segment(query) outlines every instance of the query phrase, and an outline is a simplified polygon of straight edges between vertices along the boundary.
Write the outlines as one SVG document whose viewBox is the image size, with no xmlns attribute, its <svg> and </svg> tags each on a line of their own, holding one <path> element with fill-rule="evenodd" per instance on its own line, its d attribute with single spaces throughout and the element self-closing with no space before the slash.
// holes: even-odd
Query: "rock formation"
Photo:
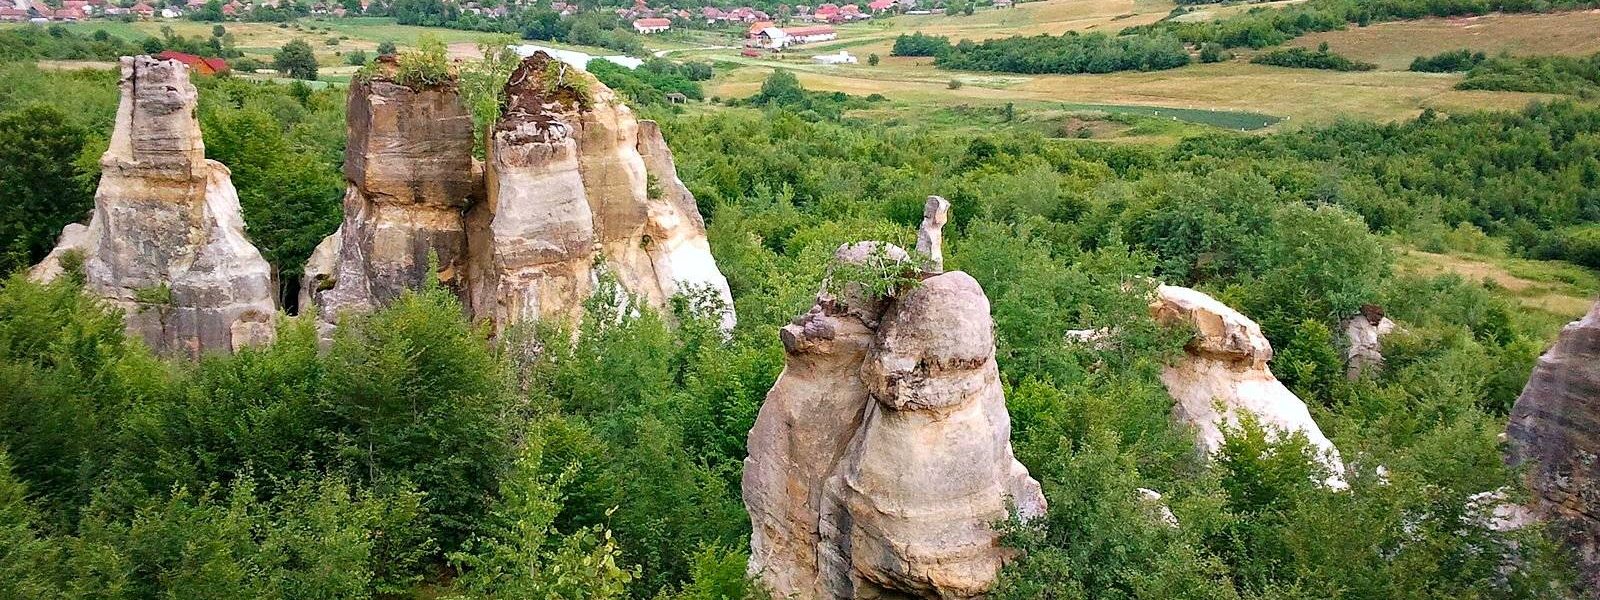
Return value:
<svg viewBox="0 0 1600 600">
<path fill-rule="evenodd" d="M 376 76 L 352 82 L 347 103 L 347 140 L 344 169 L 347 185 L 344 201 L 344 220 L 335 241 L 325 240 L 319 249 L 338 248 L 330 285 L 325 280 L 308 291 L 326 323 L 332 323 L 342 311 L 364 311 L 387 304 L 409 289 L 415 288 L 426 278 L 430 255 L 437 261 L 441 282 L 459 286 L 456 278 L 463 269 L 467 246 L 462 215 L 481 188 L 481 175 L 476 172 L 472 157 L 474 123 L 453 82 L 414 87 L 395 80 L 393 62 L 381 62 Z M 326 256 L 314 256 L 306 273 L 326 268 Z"/>
<path fill-rule="evenodd" d="M 1026 519 L 1044 512 L 1044 499 L 1037 484 L 1011 454 L 1009 418 L 999 384 L 989 303 L 977 282 L 963 272 L 923 273 L 920 285 L 889 299 L 867 297 L 859 286 L 843 286 L 837 298 L 824 291 L 813 308 L 780 331 L 788 362 L 764 403 L 750 436 L 743 485 L 744 499 L 753 524 L 750 570 L 781 598 L 974 598 L 990 589 L 1007 554 L 991 527 L 1013 508 Z M 835 257 L 844 263 L 882 256 L 917 271 L 907 252 L 888 244 L 863 243 L 841 247 Z M 944 216 L 943 206 L 930 210 L 923 233 L 936 235 Z"/>
<path fill-rule="evenodd" d="M 1370 304 L 1362 305 L 1359 315 L 1346 321 L 1344 327 L 1347 345 L 1346 356 L 1347 377 L 1352 380 L 1376 373 L 1381 370 L 1384 360 L 1381 350 L 1381 338 L 1395 330 L 1395 323 L 1384 316 L 1383 308 Z"/>
<path fill-rule="evenodd" d="M 1242 410 L 1254 414 L 1262 425 L 1277 431 L 1304 433 L 1332 473 L 1325 483 L 1334 488 L 1347 488 L 1338 451 L 1313 420 L 1305 404 L 1273 376 L 1267 364 L 1274 352 L 1257 324 L 1240 313 L 1205 294 L 1189 288 L 1160 285 L 1151 306 L 1153 316 L 1162 324 L 1192 327 L 1196 335 L 1186 346 L 1186 357 L 1163 368 L 1161 379 L 1175 401 L 1174 418 L 1195 428 L 1199 445 L 1208 454 L 1216 451 L 1223 443 L 1223 427 L 1237 425 Z"/>
<path fill-rule="evenodd" d="M 1553 533 L 1564 539 L 1577 555 L 1581 576 L 1590 590 L 1600 590 L 1600 302 L 1584 317 L 1567 325 L 1554 345 L 1540 357 L 1524 389 L 1512 409 L 1507 430 L 1510 463 L 1527 467 L 1527 482 L 1533 494 L 1532 513 L 1551 522 Z"/>
<path fill-rule="evenodd" d="M 720 302 L 724 329 L 733 326 L 732 300 L 726 281 L 715 265 L 694 198 L 678 177 L 672 155 L 654 122 L 638 120 L 613 92 L 590 75 L 537 52 L 520 63 L 506 86 L 506 105 L 488 140 L 488 198 L 470 213 L 469 304 L 474 314 L 500 327 L 523 320 L 558 317 L 575 320 L 602 266 L 630 293 L 665 313 L 674 294 L 706 293 Z"/>
<path fill-rule="evenodd" d="M 521 321 L 556 318 L 575 323 L 602 273 L 616 278 L 623 290 L 665 313 L 673 296 L 681 293 L 717 301 L 724 330 L 733 328 L 732 300 L 726 280 L 715 266 L 695 200 L 678 177 L 671 153 L 654 122 L 638 120 L 613 92 L 591 76 L 538 52 L 523 60 L 508 80 L 502 115 L 487 134 L 485 173 L 474 176 L 470 119 L 452 85 L 415 89 L 381 77 L 351 87 L 346 173 L 351 185 L 332 288 L 315 296 L 329 322 L 336 311 L 380 306 L 422 281 L 429 252 L 439 257 L 440 279 L 460 292 L 472 317 L 490 322 L 497 331 Z M 329 285 L 310 278 L 326 271 L 315 256 L 307 268 L 307 287 Z"/>
<path fill-rule="evenodd" d="M 31 274 L 43 281 L 60 275 L 69 254 L 81 259 L 86 288 L 125 310 L 128 328 L 160 352 L 197 356 L 210 352 L 226 352 L 271 340 L 275 334 L 275 308 L 270 266 L 245 236 L 239 203 L 228 168 L 204 157 L 204 147 L 195 113 L 197 94 L 182 63 L 142 56 L 121 58 L 120 102 L 110 145 L 100 162 L 102 173 L 89 225 L 68 225 L 59 245 Z"/>
</svg>

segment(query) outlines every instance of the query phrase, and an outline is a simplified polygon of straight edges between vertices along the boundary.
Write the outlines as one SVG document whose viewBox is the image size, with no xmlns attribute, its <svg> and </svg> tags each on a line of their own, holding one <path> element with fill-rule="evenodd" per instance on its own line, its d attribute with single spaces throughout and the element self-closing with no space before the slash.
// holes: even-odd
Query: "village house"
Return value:
<svg viewBox="0 0 1600 600">
<path fill-rule="evenodd" d="M 139 2 L 129 9 L 131 13 L 142 19 L 148 19 L 153 17 L 156 11 L 152 6 L 143 2 Z"/>
<path fill-rule="evenodd" d="M 196 55 L 168 50 L 158 54 L 157 58 L 165 60 L 174 60 L 189 66 L 192 72 L 204 75 L 212 75 L 225 73 L 230 70 L 228 64 L 222 58 L 204 58 Z"/>
<path fill-rule="evenodd" d="M 817 55 L 812 57 L 813 61 L 820 64 L 832 65 L 849 64 L 858 64 L 857 58 L 844 50 L 840 50 L 839 52 L 831 54 Z"/>
<path fill-rule="evenodd" d="M 894 0 L 875 0 L 867 5 L 869 9 L 874 14 L 892 12 L 898 4 Z"/>
<path fill-rule="evenodd" d="M 832 40 L 837 38 L 837 33 L 833 27 L 825 25 L 784 28 L 770 27 L 757 33 L 750 43 L 755 46 L 773 49 L 780 49 L 791 46 Z"/>
<path fill-rule="evenodd" d="M 670 20 L 663 18 L 646 18 L 633 21 L 633 27 L 639 34 L 651 34 L 664 32 L 670 29 L 671 25 Z"/>
</svg>

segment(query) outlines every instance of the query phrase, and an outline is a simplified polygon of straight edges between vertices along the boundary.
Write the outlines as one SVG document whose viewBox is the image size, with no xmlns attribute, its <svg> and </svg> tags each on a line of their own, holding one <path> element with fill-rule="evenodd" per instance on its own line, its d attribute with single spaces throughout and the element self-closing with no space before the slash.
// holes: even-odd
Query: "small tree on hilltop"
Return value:
<svg viewBox="0 0 1600 600">
<path fill-rule="evenodd" d="M 310 45 L 302 39 L 295 39 L 282 47 L 274 56 L 274 67 L 281 72 L 293 78 L 309 80 L 317 80 L 317 61 Z"/>
<path fill-rule="evenodd" d="M 878 54 L 874 53 L 869 54 L 868 61 L 869 66 L 877 66 L 880 62 L 880 58 Z"/>
</svg>

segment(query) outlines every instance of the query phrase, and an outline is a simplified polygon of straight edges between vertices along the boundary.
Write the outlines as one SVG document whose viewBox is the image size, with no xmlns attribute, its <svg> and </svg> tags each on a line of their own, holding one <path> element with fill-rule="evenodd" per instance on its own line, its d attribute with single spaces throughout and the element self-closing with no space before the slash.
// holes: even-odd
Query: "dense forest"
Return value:
<svg viewBox="0 0 1600 600">
<path fill-rule="evenodd" d="M 1600 263 L 1600 109 L 1569 102 L 1532 106 L 1522 112 L 1424 116 L 1395 125 L 1349 122 L 1265 136 L 1214 132 L 1169 146 L 1103 144 L 1046 137 L 996 120 L 987 134 L 850 117 L 876 100 L 813 93 L 780 72 L 753 99 L 682 114 L 651 107 L 703 212 L 719 266 L 731 285 L 740 322 L 729 338 L 685 304 L 673 316 L 620 307 L 614 289 L 597 292 L 582 323 L 550 324 L 489 339 L 435 281 L 373 315 L 346 321 L 325 351 L 308 317 L 289 318 L 274 345 L 191 364 L 153 356 L 70 277 L 44 286 L 13 275 L 0 290 L 0 586 L 33 598 L 759 598 L 744 574 L 749 525 L 738 495 L 746 433 L 784 361 L 776 329 L 808 308 L 840 243 L 874 238 L 908 245 L 929 193 L 951 199 L 947 265 L 976 277 L 990 299 L 1017 456 L 1042 483 L 1051 508 L 1041 521 L 1008 524 L 1007 544 L 1026 551 L 1003 572 L 999 598 L 1556 598 L 1570 582 L 1565 559 L 1534 529 L 1494 531 L 1476 494 L 1516 485 L 1495 438 L 1538 353 L 1565 319 L 1525 307 L 1501 289 L 1455 275 L 1420 276 L 1394 268 L 1404 249 L 1490 251 Z M 313 245 L 340 222 L 343 92 L 221 78 L 198 81 L 207 154 L 232 168 L 251 237 L 284 278 L 297 273 Z M 1303 438 L 1273 441 L 1249 423 L 1232 433 L 1217 462 L 1198 461 L 1191 432 L 1174 425 L 1158 372 L 1186 340 L 1157 326 L 1131 283 L 1152 279 L 1201 288 L 1257 320 L 1277 351 L 1272 370 L 1303 399 L 1350 464 L 1348 492 L 1325 489 Z M 110 72 L 49 72 L 19 62 L 1 67 L 0 197 L 12 198 L 0 228 L 8 272 L 36 262 L 63 224 L 85 218 L 117 98 Z M 1405 328 L 1384 344 L 1388 367 L 1378 377 L 1346 380 L 1336 327 L 1365 303 L 1379 304 Z M 1066 344 L 1066 330 L 1117 326 L 1104 344 Z M 1155 516 L 1137 489 L 1160 490 L 1181 527 Z"/>
</svg>

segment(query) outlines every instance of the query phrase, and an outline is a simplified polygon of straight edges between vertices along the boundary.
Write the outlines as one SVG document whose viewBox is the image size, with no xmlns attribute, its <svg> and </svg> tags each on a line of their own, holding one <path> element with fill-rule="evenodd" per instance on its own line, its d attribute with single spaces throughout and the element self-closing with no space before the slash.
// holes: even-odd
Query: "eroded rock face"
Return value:
<svg viewBox="0 0 1600 600">
<path fill-rule="evenodd" d="M 1533 514 L 1552 523 L 1552 533 L 1564 539 L 1578 557 L 1580 574 L 1589 590 L 1600 590 L 1600 302 L 1585 317 L 1566 326 L 1553 346 L 1540 357 L 1529 380 L 1511 412 L 1507 431 L 1510 463 L 1527 466 L 1527 482 L 1533 493 Z"/>
<path fill-rule="evenodd" d="M 1209 455 L 1222 445 L 1224 426 L 1237 426 L 1241 411 L 1247 411 L 1272 430 L 1303 433 L 1333 474 L 1324 483 L 1335 488 L 1344 488 L 1343 465 L 1336 448 L 1315 423 L 1304 403 L 1273 376 L 1267 364 L 1274 352 L 1256 322 L 1207 295 L 1193 289 L 1163 285 L 1158 287 L 1150 310 L 1159 323 L 1193 327 L 1196 335 L 1186 347 L 1186 357 L 1163 368 L 1161 379 L 1175 401 L 1174 418 L 1195 428 L 1200 448 Z"/>
<path fill-rule="evenodd" d="M 67 226 L 59 245 L 31 274 L 44 281 L 62 274 L 62 263 L 70 253 L 81 257 L 86 287 L 126 311 L 128 328 L 160 352 L 197 356 L 210 352 L 226 352 L 269 341 L 275 336 L 275 308 L 270 266 L 245 236 L 237 195 L 226 166 L 204 158 L 204 147 L 195 113 L 197 93 L 188 79 L 188 68 L 180 63 L 143 56 L 121 58 L 121 99 L 110 146 L 101 159 L 102 175 L 90 224 Z"/>
<path fill-rule="evenodd" d="M 470 214 L 469 305 L 476 316 L 490 320 L 498 329 L 525 320 L 557 317 L 575 320 L 593 286 L 597 264 L 616 277 L 623 289 L 666 314 L 673 295 L 699 293 L 720 303 L 723 328 L 733 326 L 732 301 L 727 282 L 715 265 L 695 201 L 676 173 L 673 157 L 654 122 L 638 121 L 614 93 L 589 75 L 538 53 L 523 60 L 507 83 L 507 105 L 489 138 L 487 199 Z"/>
<path fill-rule="evenodd" d="M 427 276 L 429 255 L 436 257 L 441 283 L 458 287 L 467 249 L 463 213 L 481 189 L 481 177 L 472 160 L 473 128 L 471 116 L 452 82 L 422 88 L 405 85 L 382 73 L 393 71 L 393 65 L 379 64 L 379 75 L 352 83 L 347 104 L 347 141 L 344 166 L 347 187 L 344 202 L 344 221 L 338 233 L 338 256 L 329 289 L 312 289 L 311 300 L 319 309 L 324 322 L 333 323 L 342 311 L 366 311 L 390 303 L 408 289 L 416 289 Z"/>
<path fill-rule="evenodd" d="M 1384 360 L 1381 348 L 1381 338 L 1394 331 L 1395 327 L 1394 322 L 1385 317 L 1382 309 L 1376 305 L 1368 304 L 1362 307 L 1361 314 L 1346 321 L 1344 327 L 1347 342 L 1346 357 L 1347 377 L 1352 380 L 1378 373 L 1382 368 Z"/>
<path fill-rule="evenodd" d="M 329 324 L 339 311 L 380 307 L 424 280 L 429 253 L 437 256 L 440 280 L 458 291 L 473 318 L 487 321 L 498 331 L 520 322 L 554 318 L 575 324 L 602 273 L 616 278 L 622 289 L 670 316 L 670 299 L 681 292 L 717 305 L 725 331 L 735 324 L 728 284 L 715 265 L 695 201 L 676 173 L 672 156 L 654 122 L 638 121 L 614 93 L 589 75 L 538 53 L 525 59 L 509 78 L 501 117 L 486 135 L 486 161 L 481 170 L 472 159 L 472 123 L 452 84 L 418 90 L 381 77 L 351 87 L 346 174 L 349 183 L 341 232 L 323 246 L 339 248 L 337 264 L 330 274 L 318 253 L 307 266 L 307 288 Z"/>
<path fill-rule="evenodd" d="M 990 525 L 1006 518 L 1009 505 L 1026 519 L 1044 513 L 1045 502 L 1038 485 L 1011 453 L 1009 419 L 998 377 L 988 300 L 975 280 L 960 271 L 926 276 L 920 285 L 899 297 L 873 302 L 842 289 L 843 299 L 820 294 L 816 306 L 780 331 L 788 357 L 785 369 L 768 395 L 750 435 L 742 492 L 753 523 L 751 570 L 780 598 L 974 598 L 991 589 L 1007 553 Z M 907 252 L 889 245 L 869 243 L 842 246 L 836 255 L 844 261 L 884 255 L 915 269 Z"/>
</svg>

